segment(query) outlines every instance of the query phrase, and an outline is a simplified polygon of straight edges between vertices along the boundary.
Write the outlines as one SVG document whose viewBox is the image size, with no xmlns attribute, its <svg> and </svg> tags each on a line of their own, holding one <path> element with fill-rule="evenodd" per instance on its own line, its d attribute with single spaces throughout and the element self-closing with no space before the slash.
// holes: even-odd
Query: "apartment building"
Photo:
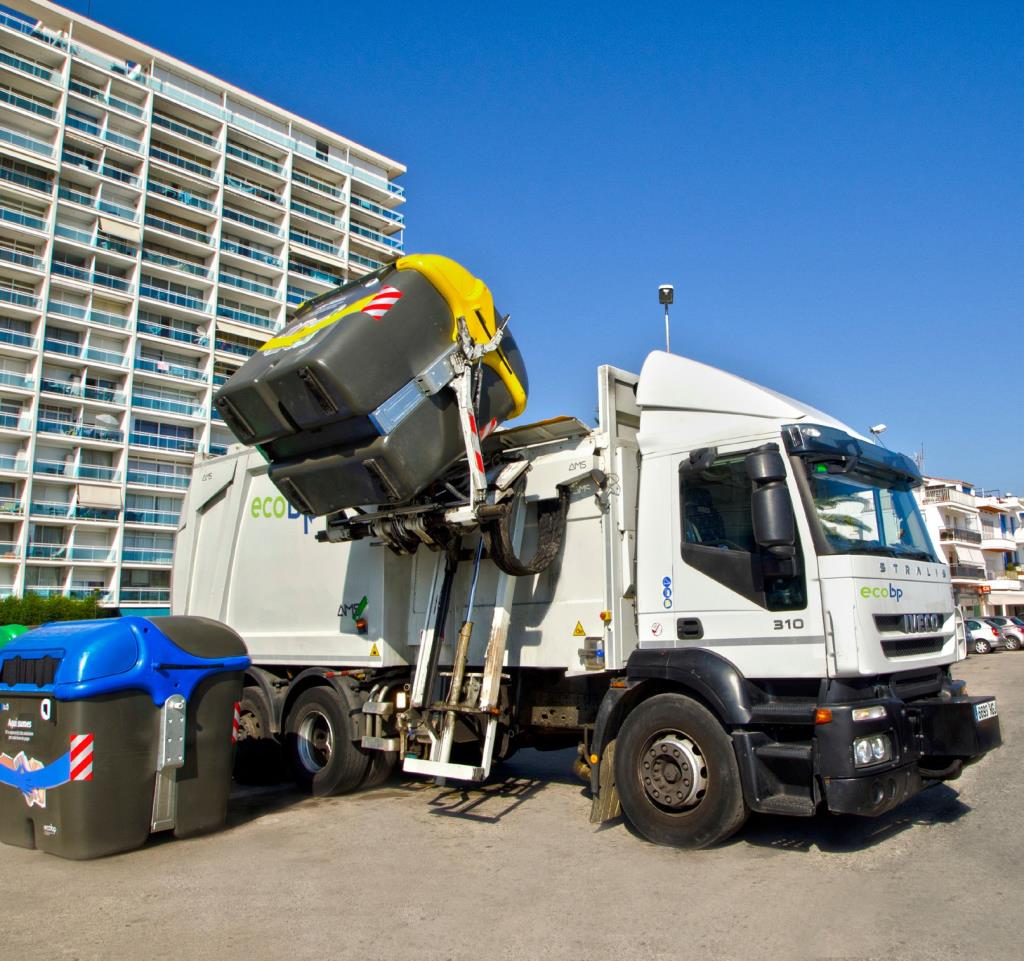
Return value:
<svg viewBox="0 0 1024 961">
<path fill-rule="evenodd" d="M 308 298 L 393 260 L 403 250 L 401 164 L 51 3 L 26 0 L 0 11 L 0 596 L 33 591 L 82 597 L 99 590 L 104 605 L 155 614 L 167 610 L 174 535 L 195 459 L 224 452 L 232 437 L 210 404 L 214 390 Z"/>
<path fill-rule="evenodd" d="M 967 614 L 977 616 L 1018 614 L 1024 612 L 1024 507 L 1015 495 L 979 492 L 969 483 L 956 479 L 925 478 L 925 483 L 917 492 L 933 543 L 940 548 L 950 569 L 955 603 Z"/>
</svg>

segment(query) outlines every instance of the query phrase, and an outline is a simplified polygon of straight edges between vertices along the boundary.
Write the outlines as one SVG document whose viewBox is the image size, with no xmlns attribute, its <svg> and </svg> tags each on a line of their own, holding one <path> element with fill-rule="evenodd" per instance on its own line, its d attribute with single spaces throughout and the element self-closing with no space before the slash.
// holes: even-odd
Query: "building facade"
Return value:
<svg viewBox="0 0 1024 961">
<path fill-rule="evenodd" d="M 991 494 L 985 491 L 977 492 L 971 483 L 953 479 L 925 478 L 925 484 L 917 491 L 933 543 L 940 548 L 950 568 L 955 603 L 967 614 L 977 616 L 1024 614 L 1024 507 L 1019 498 L 1011 494 Z"/>
<path fill-rule="evenodd" d="M 98 591 L 104 606 L 157 613 L 167 608 L 174 538 L 185 491 L 196 459 L 222 453 L 233 439 L 210 403 L 217 387 L 308 298 L 377 268 L 402 253 L 404 189 L 393 180 L 406 170 L 401 164 L 53 4 L 23 0 L 16 15 L 0 11 L 0 596 L 33 591 L 82 597 Z"/>
</svg>

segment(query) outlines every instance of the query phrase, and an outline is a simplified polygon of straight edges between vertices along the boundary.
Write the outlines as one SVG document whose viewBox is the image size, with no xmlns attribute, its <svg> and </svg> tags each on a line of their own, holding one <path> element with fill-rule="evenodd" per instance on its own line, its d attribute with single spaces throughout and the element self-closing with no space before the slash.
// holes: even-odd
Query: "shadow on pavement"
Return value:
<svg viewBox="0 0 1024 961">
<path fill-rule="evenodd" d="M 820 813 L 812 818 L 796 818 L 754 814 L 730 844 L 739 845 L 746 844 L 780 850 L 802 852 L 849 853 L 871 848 L 911 829 L 926 829 L 935 825 L 955 822 L 972 809 L 960 800 L 955 790 L 944 784 L 928 789 L 894 810 L 875 818 Z"/>
</svg>

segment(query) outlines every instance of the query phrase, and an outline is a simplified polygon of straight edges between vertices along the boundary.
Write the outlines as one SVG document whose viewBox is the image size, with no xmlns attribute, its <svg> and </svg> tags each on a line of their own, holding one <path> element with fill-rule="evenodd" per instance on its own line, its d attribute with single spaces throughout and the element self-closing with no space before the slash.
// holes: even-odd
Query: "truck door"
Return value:
<svg viewBox="0 0 1024 961">
<path fill-rule="evenodd" d="M 655 595 L 651 575 L 641 579 L 640 646 L 697 646 L 712 649 L 734 663 L 746 677 L 825 677 L 825 639 L 816 565 L 803 512 L 794 501 L 797 541 L 795 555 L 788 558 L 759 545 L 755 540 L 752 501 L 754 484 L 747 472 L 746 455 L 755 450 L 753 446 L 708 449 L 663 459 L 662 470 L 654 472 L 669 489 L 672 524 L 667 536 L 645 542 L 642 533 L 650 527 L 641 521 L 640 556 L 648 563 L 647 550 L 659 540 L 668 552 L 663 569 L 672 571 L 672 577 L 662 576 Z M 795 488 L 788 463 L 786 485 L 791 497 Z"/>
</svg>

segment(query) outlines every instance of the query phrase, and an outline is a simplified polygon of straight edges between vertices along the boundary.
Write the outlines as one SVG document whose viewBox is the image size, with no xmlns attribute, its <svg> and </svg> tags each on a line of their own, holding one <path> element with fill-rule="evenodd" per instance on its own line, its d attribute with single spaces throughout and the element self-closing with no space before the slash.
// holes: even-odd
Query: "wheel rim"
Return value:
<svg viewBox="0 0 1024 961">
<path fill-rule="evenodd" d="M 304 769 L 315 776 L 329 764 L 333 753 L 334 733 L 330 720 L 326 715 L 318 711 L 311 711 L 303 717 L 297 732 L 297 750 L 298 758 Z"/>
<path fill-rule="evenodd" d="M 648 800 L 659 809 L 669 814 L 687 815 L 700 805 L 706 795 L 708 783 L 706 758 L 699 745 L 684 732 L 666 729 L 657 733 L 647 739 L 638 760 L 638 776 Z"/>
<path fill-rule="evenodd" d="M 256 714 L 251 711 L 244 710 L 240 713 L 237 740 L 240 743 L 249 739 L 258 740 L 262 738 L 262 727 L 259 719 Z"/>
</svg>

